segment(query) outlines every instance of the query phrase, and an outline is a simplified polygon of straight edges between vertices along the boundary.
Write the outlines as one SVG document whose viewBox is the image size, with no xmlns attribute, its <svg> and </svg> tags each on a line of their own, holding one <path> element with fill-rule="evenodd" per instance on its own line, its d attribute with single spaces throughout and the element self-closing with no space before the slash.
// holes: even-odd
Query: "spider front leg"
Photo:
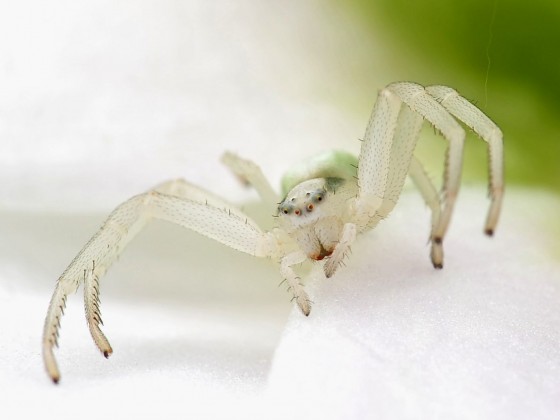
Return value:
<svg viewBox="0 0 560 420">
<path fill-rule="evenodd" d="M 413 156 L 410 164 L 409 175 L 411 179 L 420 193 L 426 204 L 430 209 L 432 214 L 431 219 L 431 228 L 430 233 L 431 251 L 430 255 L 433 266 L 439 269 L 443 268 L 443 250 L 442 243 L 433 241 L 432 238 L 434 237 L 441 211 L 441 204 L 438 192 L 429 177 L 426 173 L 421 163 Z"/>
<path fill-rule="evenodd" d="M 357 226 L 353 223 L 345 223 L 341 233 L 339 241 L 325 263 L 324 268 L 325 277 L 329 278 L 333 276 L 340 265 L 343 264 L 343 260 L 351 250 L 351 246 L 355 241 L 357 233 Z"/>
<path fill-rule="evenodd" d="M 443 261 L 442 242 L 450 222 L 460 183 L 465 132 L 455 118 L 460 120 L 470 127 L 488 144 L 490 160 L 490 189 L 492 201 L 488 214 L 485 231 L 489 236 L 493 233 L 498 219 L 503 192 L 503 165 L 502 134 L 498 127 L 477 108 L 452 89 L 442 86 L 424 87 L 413 83 L 402 82 L 389 85 L 380 92 L 368 126 L 360 154 L 358 172 L 359 193 L 355 203 L 356 219 L 361 229 L 372 228 L 393 209 L 403 185 L 405 176 L 411 165 L 411 160 L 423 119 L 425 119 L 437 129 L 448 142 L 443 188 L 442 210 L 433 212 L 432 245 L 432 262 L 436 268 L 441 268 Z M 431 193 L 430 181 L 423 177 L 421 172 L 415 171 L 417 184 L 424 196 Z M 435 206 L 433 199 L 425 200 Z"/>
<path fill-rule="evenodd" d="M 462 166 L 463 145 L 465 136 L 464 131 L 454 118 L 456 118 L 472 129 L 483 140 L 488 144 L 489 164 L 489 182 L 491 202 L 484 230 L 486 234 L 492 235 L 494 231 L 498 221 L 503 195 L 503 135 L 498 126 L 493 122 L 479 109 L 457 93 L 454 89 L 444 86 L 430 86 L 425 88 L 413 83 L 395 83 L 387 87 L 392 91 L 410 108 L 421 115 L 437 129 L 449 143 L 446 159 L 443 188 L 443 210 L 436 229 L 434 240 L 441 242 L 445 234 L 451 218 L 454 203 L 458 193 Z"/>
<path fill-rule="evenodd" d="M 99 279 L 107 270 L 137 233 L 152 219 L 165 220 L 192 230 L 213 239 L 234 249 L 259 257 L 276 257 L 278 253 L 278 243 L 273 233 L 265 233 L 256 224 L 239 210 L 212 194 L 180 180 L 163 184 L 151 191 L 134 197 L 120 205 L 110 214 L 101 227 L 78 254 L 59 278 L 48 309 L 43 332 L 43 356 L 46 369 L 54 383 L 59 382 L 60 376 L 52 348 L 58 345 L 58 338 L 60 323 L 68 294 L 75 292 L 81 282 L 84 282 L 84 298 L 87 322 L 93 339 L 100 351 L 107 357 L 113 352 L 108 341 L 100 329 L 101 319 L 99 307 Z"/>
<path fill-rule="evenodd" d="M 389 85 L 386 89 L 390 90 L 395 95 L 412 111 L 420 115 L 435 127 L 448 142 L 443 185 L 443 208 L 435 230 L 431 240 L 438 244 L 442 242 L 450 222 L 455 202 L 459 191 L 462 168 L 465 133 L 463 129 L 448 111 L 433 97 L 428 93 L 424 87 L 413 83 L 403 82 Z"/>
<path fill-rule="evenodd" d="M 280 270 L 281 274 L 288 285 L 288 289 L 293 294 L 293 298 L 304 315 L 307 316 L 310 314 L 311 306 L 311 302 L 307 293 L 304 288 L 303 284 L 301 283 L 301 279 L 293 269 L 292 266 L 303 263 L 308 257 L 303 251 L 294 251 L 281 258 L 280 263 Z"/>
<path fill-rule="evenodd" d="M 96 234 L 90 239 L 58 279 L 53 295 L 50 302 L 43 330 L 43 356 L 46 369 L 50 377 L 56 384 L 59 380 L 60 375 L 53 352 L 53 347 L 58 345 L 58 337 L 61 318 L 63 314 L 68 294 L 74 293 L 82 282 L 84 283 L 84 300 L 86 317 L 93 341 L 106 358 L 112 353 L 112 349 L 107 339 L 100 329 L 101 319 L 99 304 L 99 294 L 98 279 L 116 259 L 126 245 L 133 237 L 147 222 L 147 214 L 142 209 L 148 196 L 144 194 L 132 198 L 113 211 Z"/>
<path fill-rule="evenodd" d="M 379 93 L 363 141 L 359 158 L 358 169 L 358 195 L 355 206 L 356 219 L 361 230 L 375 227 L 377 223 L 389 214 L 397 203 L 405 181 L 423 120 L 422 116 L 407 107 L 403 107 L 401 99 L 390 90 L 386 88 Z"/>
<path fill-rule="evenodd" d="M 403 106 L 399 98 L 390 91 L 382 91 L 377 102 L 367 129 L 360 159 L 358 171 L 361 197 L 367 203 L 367 197 L 383 197 L 378 208 L 369 209 L 367 227 L 372 228 L 392 211 L 397 202 L 403 187 L 407 174 L 411 177 L 425 201 L 432 211 L 432 225 L 430 237 L 431 247 L 430 255 L 432 263 L 435 268 L 443 268 L 443 252 L 442 241 L 435 240 L 437 228 L 441 213 L 441 204 L 436 190 L 420 164 L 413 155 L 423 121 L 422 116 L 407 106 Z M 383 162 L 376 160 L 381 154 L 386 160 L 388 154 L 388 166 L 383 166 Z M 378 178 L 372 174 L 379 170 L 386 171 L 386 175 Z M 391 125 L 384 126 L 382 121 L 390 121 Z M 384 148 L 383 153 L 379 153 L 380 146 Z"/>
<path fill-rule="evenodd" d="M 499 217 L 503 197 L 504 187 L 503 146 L 503 134 L 499 127 L 479 109 L 453 89 L 445 86 L 429 86 L 425 90 L 440 103 L 447 111 L 460 120 L 469 127 L 483 140 L 488 144 L 489 166 L 489 192 L 491 200 L 491 205 L 488 212 L 484 230 L 486 234 L 491 236 L 495 230 Z"/>
</svg>

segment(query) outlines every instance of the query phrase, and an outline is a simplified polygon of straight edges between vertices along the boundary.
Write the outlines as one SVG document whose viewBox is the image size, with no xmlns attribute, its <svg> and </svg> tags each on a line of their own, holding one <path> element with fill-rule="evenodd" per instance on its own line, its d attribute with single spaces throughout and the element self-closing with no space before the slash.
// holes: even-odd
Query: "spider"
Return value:
<svg viewBox="0 0 560 420">
<path fill-rule="evenodd" d="M 67 297 L 83 284 L 87 323 L 94 342 L 106 358 L 112 353 L 112 348 L 100 328 L 99 279 L 123 251 L 131 239 L 152 219 L 162 219 L 195 231 L 234 249 L 262 258 L 269 258 L 278 262 L 281 276 L 286 281 L 296 303 L 306 317 L 310 313 L 311 302 L 299 277 L 293 267 L 309 259 L 324 262 L 323 268 L 326 278 L 334 275 L 346 256 L 357 235 L 373 228 L 393 210 L 408 174 L 431 210 L 430 257 L 434 268 L 443 268 L 443 240 L 451 218 L 460 183 L 465 132 L 458 120 L 470 128 L 488 144 L 489 162 L 489 193 L 491 202 L 485 226 L 485 234 L 492 235 L 497 224 L 503 195 L 503 153 L 502 132 L 485 114 L 451 88 L 443 86 L 423 86 L 409 82 L 397 82 L 387 86 L 379 92 L 361 147 L 359 158 L 337 151 L 322 154 L 291 170 L 282 180 L 283 197 L 278 204 L 277 227 L 265 232 L 242 211 L 213 194 L 183 180 L 175 180 L 164 183 L 119 205 L 107 218 L 58 279 L 45 320 L 42 343 L 45 367 L 51 379 L 57 384 L 60 376 L 53 350 L 58 344 L 59 328 Z M 442 191 L 440 195 L 413 153 L 424 120 L 428 121 L 448 142 Z M 269 203 L 277 202 L 277 196 L 257 165 L 231 153 L 226 153 L 222 160 L 237 175 L 254 186 L 262 198 Z"/>
</svg>

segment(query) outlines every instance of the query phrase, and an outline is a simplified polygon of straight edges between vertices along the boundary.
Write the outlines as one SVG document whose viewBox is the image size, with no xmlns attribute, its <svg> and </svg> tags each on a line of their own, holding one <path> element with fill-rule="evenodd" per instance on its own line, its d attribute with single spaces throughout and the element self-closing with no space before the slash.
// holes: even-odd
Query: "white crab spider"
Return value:
<svg viewBox="0 0 560 420">
<path fill-rule="evenodd" d="M 107 357 L 112 353 L 112 348 L 100 328 L 99 279 L 116 259 L 131 239 L 153 218 L 163 219 L 190 229 L 235 249 L 258 257 L 269 258 L 279 262 L 281 275 L 287 282 L 297 304 L 305 316 L 310 314 L 310 300 L 293 266 L 308 259 L 325 260 L 324 271 L 328 278 L 335 273 L 358 234 L 375 227 L 378 222 L 389 214 L 397 201 L 408 173 L 432 211 L 431 235 L 431 262 L 437 269 L 443 266 L 442 242 L 449 224 L 460 183 L 465 132 L 456 119 L 461 121 L 488 143 L 491 203 L 484 231 L 492 236 L 498 220 L 503 194 L 503 150 L 501 130 L 477 108 L 451 88 L 443 86 L 424 87 L 413 83 L 401 82 L 392 84 L 380 91 L 365 134 L 358 159 L 342 151 L 324 154 L 293 170 L 283 181 L 284 196 L 278 206 L 278 226 L 267 233 L 240 210 L 215 195 L 182 180 L 166 182 L 145 193 L 133 197 L 116 208 L 78 254 L 59 278 L 48 309 L 43 332 L 43 354 L 46 371 L 56 384 L 60 377 L 52 348 L 57 345 L 60 322 L 68 293 L 74 293 L 83 282 L 86 318 L 92 337 L 100 351 Z M 419 161 L 412 155 L 424 119 L 434 126 L 449 143 L 447 152 L 441 199 Z M 226 152 L 223 161 L 236 173 L 254 186 L 266 202 L 277 202 L 277 196 L 257 165 Z"/>
</svg>

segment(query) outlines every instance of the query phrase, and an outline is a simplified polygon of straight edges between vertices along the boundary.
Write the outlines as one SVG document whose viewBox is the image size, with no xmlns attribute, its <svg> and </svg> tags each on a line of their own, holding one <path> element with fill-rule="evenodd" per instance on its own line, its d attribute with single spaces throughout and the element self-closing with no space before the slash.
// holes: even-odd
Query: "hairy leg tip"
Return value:
<svg viewBox="0 0 560 420">
<path fill-rule="evenodd" d="M 489 228 L 485 229 L 485 234 L 488 236 L 492 237 L 494 234 L 494 230 L 492 228 Z"/>
</svg>

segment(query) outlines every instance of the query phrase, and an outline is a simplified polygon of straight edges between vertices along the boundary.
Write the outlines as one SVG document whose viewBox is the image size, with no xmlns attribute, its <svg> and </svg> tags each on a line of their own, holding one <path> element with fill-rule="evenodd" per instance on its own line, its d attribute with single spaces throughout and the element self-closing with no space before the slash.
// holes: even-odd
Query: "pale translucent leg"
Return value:
<svg viewBox="0 0 560 420">
<path fill-rule="evenodd" d="M 434 236 L 434 232 L 437 226 L 441 211 L 441 206 L 439 194 L 420 162 L 413 156 L 410 164 L 409 173 L 410 177 L 421 194 L 425 202 L 431 210 L 431 231 L 430 235 L 431 249 L 431 254 L 430 254 L 432 263 L 435 268 L 443 268 L 443 249 L 442 242 L 437 242 L 433 240 Z"/>
<path fill-rule="evenodd" d="M 141 203 L 142 196 L 136 196 L 124 203 L 111 213 L 100 229 L 87 243 L 70 264 L 59 278 L 49 305 L 43 332 L 43 357 L 47 372 L 54 382 L 58 382 L 60 376 L 53 353 L 53 347 L 58 345 L 58 336 L 60 321 L 64 311 L 67 295 L 76 291 L 81 283 L 84 282 L 84 297 L 86 316 L 89 328 L 95 343 L 101 352 L 107 357 L 112 353 L 112 349 L 99 327 L 101 320 L 99 306 L 97 282 L 92 279 L 98 279 L 114 261 L 126 245 L 145 224 L 147 220 L 138 210 Z"/>
<path fill-rule="evenodd" d="M 374 217 L 368 223 L 368 228 L 372 228 L 392 211 L 397 202 L 402 190 L 407 174 L 410 175 L 425 201 L 432 211 L 432 224 L 430 240 L 431 244 L 431 260 L 435 268 L 443 268 L 443 255 L 442 242 L 433 240 L 441 213 L 441 205 L 438 192 L 420 164 L 413 154 L 423 121 L 421 115 L 404 106 L 400 109 L 396 125 L 394 129 L 390 155 L 391 163 L 388 170 L 386 188 L 382 202 Z"/>
<path fill-rule="evenodd" d="M 376 218 L 378 211 L 382 205 L 387 187 L 387 180 L 389 175 L 391 160 L 391 149 L 400 109 L 402 103 L 398 96 L 384 88 L 379 94 L 369 121 L 361 148 L 357 170 L 359 191 L 354 206 L 354 219 L 360 230 L 372 227 L 372 219 Z"/>
<path fill-rule="evenodd" d="M 206 192 L 183 181 L 179 180 L 160 185 L 157 189 L 134 197 L 120 205 L 111 213 L 101 227 L 73 260 L 58 280 L 49 307 L 45 321 L 43 335 L 43 355 L 46 369 L 53 381 L 57 382 L 60 376 L 53 353 L 53 347 L 57 344 L 59 327 L 68 293 L 74 293 L 83 280 L 86 316 L 92 336 L 97 346 L 106 357 L 113 351 L 100 329 L 101 319 L 99 308 L 99 279 L 122 252 L 126 245 L 150 220 L 155 218 L 165 220 L 190 229 L 240 251 L 259 257 L 271 256 L 276 248 L 276 242 L 272 234 L 263 232 L 256 224 L 237 209 L 228 207 L 226 202 Z M 192 193 L 194 200 L 184 198 L 159 192 L 165 190 L 176 193 Z"/>
<path fill-rule="evenodd" d="M 355 204 L 358 226 L 371 228 L 394 207 L 408 169 L 421 124 L 420 118 L 428 120 L 449 141 L 443 187 L 444 191 L 444 209 L 434 233 L 434 241 L 441 242 L 448 226 L 459 187 L 462 164 L 462 156 L 465 133 L 457 121 L 432 97 L 419 85 L 406 82 L 390 84 L 379 93 L 362 145 L 358 169 L 359 187 L 359 194 Z M 401 109 L 404 102 L 410 110 Z"/>
<path fill-rule="evenodd" d="M 423 118 L 406 106 L 401 106 L 394 134 L 394 138 L 391 149 L 391 162 L 387 178 L 387 183 L 382 205 L 378 210 L 375 218 L 370 221 L 369 228 L 380 220 L 384 218 L 392 211 L 396 204 L 400 195 L 407 175 L 409 171 L 410 164 L 420 131 L 423 122 Z"/>
<path fill-rule="evenodd" d="M 381 205 L 374 216 L 368 223 L 368 228 L 372 228 L 392 211 L 397 202 L 402 190 L 407 174 L 411 176 L 425 201 L 432 211 L 431 246 L 431 259 L 434 267 L 439 268 L 443 267 L 443 253 L 441 240 L 437 242 L 433 240 L 441 212 L 441 207 L 438 193 L 421 165 L 413 155 L 423 121 L 423 117 L 406 106 L 401 106 L 393 136 L 390 155 L 391 163 L 388 171 L 386 187 Z"/>
<path fill-rule="evenodd" d="M 338 267 L 342 264 L 344 259 L 351 250 L 351 246 L 355 241 L 357 233 L 357 228 L 355 224 L 351 223 L 346 223 L 344 226 L 338 243 L 334 249 L 333 253 L 329 256 L 324 265 L 324 271 L 327 278 L 333 277 Z"/>
<path fill-rule="evenodd" d="M 425 90 L 447 109 L 452 114 L 472 129 L 481 138 L 488 144 L 489 164 L 489 193 L 492 201 L 489 209 L 485 226 L 485 233 L 489 235 L 493 234 L 497 224 L 501 207 L 504 187 L 503 171 L 503 134 L 497 125 L 492 121 L 480 110 L 466 99 L 460 96 L 454 89 L 444 86 L 429 86 Z"/>
<path fill-rule="evenodd" d="M 253 186 L 257 191 L 265 203 L 272 205 L 279 202 L 279 197 L 263 174 L 261 169 L 258 165 L 251 161 L 243 158 L 231 152 L 225 152 L 221 159 L 224 164 L 244 182 Z"/>
<path fill-rule="evenodd" d="M 425 119 L 435 127 L 448 142 L 443 185 L 443 202 L 435 224 L 432 229 L 432 261 L 436 267 L 442 266 L 443 258 L 442 242 L 449 224 L 460 185 L 463 149 L 465 132 L 454 117 L 458 118 L 471 128 L 488 143 L 490 160 L 490 191 L 492 202 L 488 215 L 485 230 L 487 234 L 492 234 L 498 219 L 503 192 L 503 157 L 502 134 L 498 127 L 479 110 L 451 89 L 443 86 L 431 87 L 427 89 L 420 85 L 407 82 L 390 84 L 380 92 L 371 117 L 362 146 L 358 169 L 359 193 L 355 203 L 356 222 L 361 230 L 375 226 L 382 218 L 388 215 L 396 203 L 412 158 L 422 120 Z M 420 181 L 420 190 L 427 188 L 426 179 Z"/>
<path fill-rule="evenodd" d="M 164 182 L 156 186 L 153 190 L 164 194 L 171 195 L 209 205 L 223 210 L 242 218 L 247 218 L 247 215 L 233 204 L 214 194 L 202 188 L 188 182 L 180 178 L 173 180 Z"/>
<path fill-rule="evenodd" d="M 96 345 L 107 359 L 112 352 L 112 349 L 108 340 L 100 328 L 100 324 L 102 324 L 100 309 L 99 290 L 99 276 L 95 266 L 95 260 L 92 263 L 92 270 L 84 270 L 84 276 L 83 280 L 84 286 L 84 304 L 87 322 L 90 333 Z"/>
<path fill-rule="evenodd" d="M 436 128 L 448 142 L 443 185 L 443 210 L 432 239 L 437 243 L 442 241 L 449 225 L 457 195 L 459 191 L 463 157 L 463 148 L 465 136 L 464 130 L 448 111 L 420 85 L 407 82 L 390 84 L 387 89 L 395 94 L 415 112 L 419 114 Z"/>
<path fill-rule="evenodd" d="M 303 314 L 307 316 L 309 315 L 311 307 L 311 303 L 302 283 L 301 284 L 301 279 L 292 268 L 292 266 L 302 263 L 307 259 L 307 255 L 301 251 L 295 251 L 288 254 L 283 257 L 280 262 L 280 270 L 281 274 L 287 283 L 289 291 L 291 291 L 293 295 L 293 299 L 295 300 Z"/>
</svg>

